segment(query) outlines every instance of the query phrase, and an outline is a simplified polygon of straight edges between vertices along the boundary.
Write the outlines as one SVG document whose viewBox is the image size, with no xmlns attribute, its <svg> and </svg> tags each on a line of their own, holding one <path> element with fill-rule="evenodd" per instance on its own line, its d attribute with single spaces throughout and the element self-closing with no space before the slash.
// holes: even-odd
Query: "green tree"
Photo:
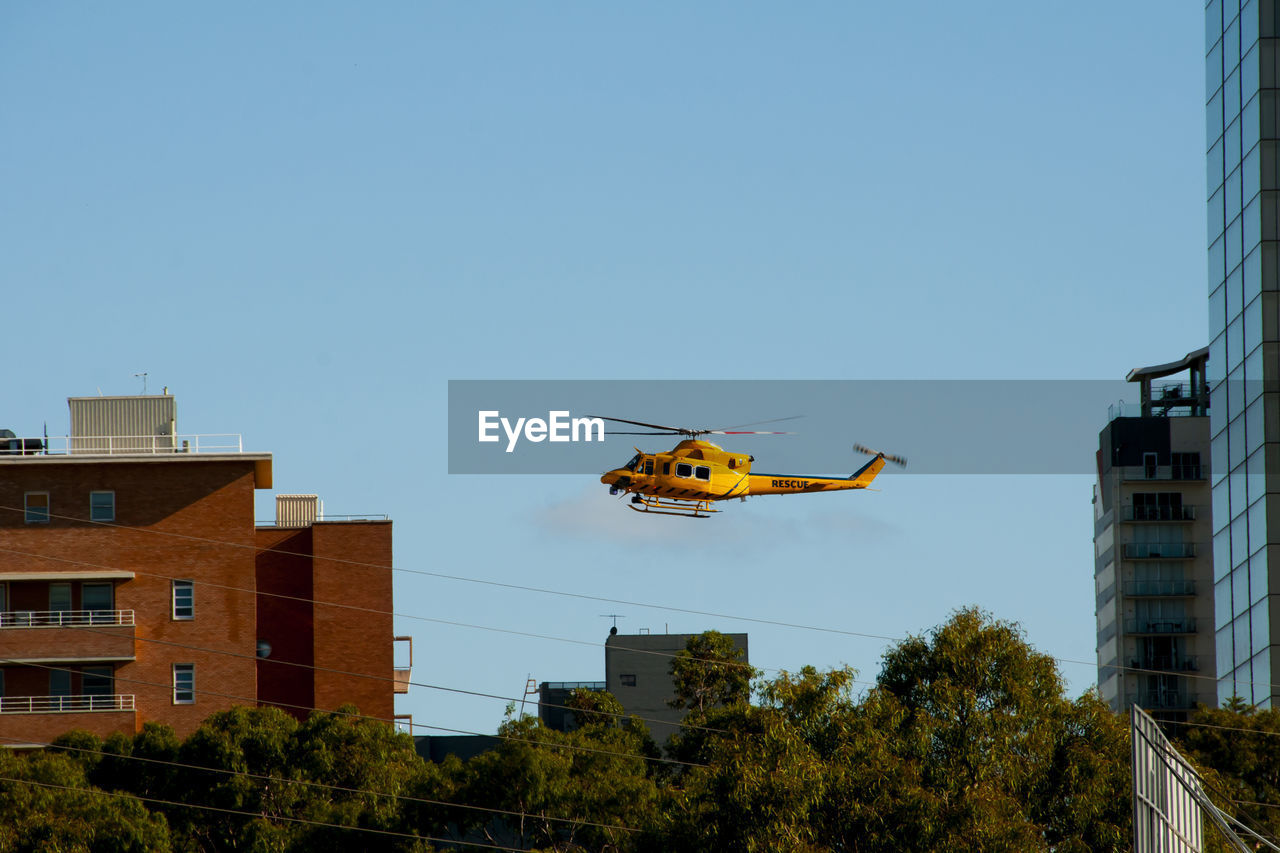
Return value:
<svg viewBox="0 0 1280 853">
<path fill-rule="evenodd" d="M 171 850 L 170 833 L 163 817 L 149 812 L 143 803 L 128 795 L 115 795 L 90 787 L 85 774 L 85 762 L 56 751 L 37 752 L 18 757 L 7 750 L 0 751 L 0 850 L 21 853 L 28 851 L 64 851 L 68 853 L 140 853 Z M 70 740 L 82 744 L 90 742 L 78 737 Z"/>
<path fill-rule="evenodd" d="M 675 694 L 671 707 L 704 714 L 713 705 L 728 705 L 749 701 L 752 679 L 759 675 L 758 671 L 746 663 L 743 650 L 736 647 L 731 637 L 714 630 L 710 630 L 689 638 L 684 649 L 673 658 L 670 668 Z"/>
<path fill-rule="evenodd" d="M 499 729 L 500 745 L 467 761 L 460 795 L 465 803 L 512 813 L 501 815 L 474 812 L 466 817 L 465 828 L 482 834 L 494 843 L 510 843 L 557 851 L 624 851 L 633 849 L 639 834 L 627 830 L 649 826 L 656 808 L 658 787 L 647 771 L 645 752 L 653 748 L 646 729 L 637 723 L 620 725 L 616 717 L 598 713 L 618 707 L 612 696 L 580 697 L 583 727 L 568 734 L 547 728 L 535 717 L 508 719 Z"/>
</svg>

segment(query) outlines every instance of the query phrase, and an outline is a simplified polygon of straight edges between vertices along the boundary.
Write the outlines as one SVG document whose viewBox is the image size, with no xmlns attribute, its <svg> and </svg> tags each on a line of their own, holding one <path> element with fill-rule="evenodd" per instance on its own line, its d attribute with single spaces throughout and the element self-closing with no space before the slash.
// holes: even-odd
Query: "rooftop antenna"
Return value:
<svg viewBox="0 0 1280 853">
<path fill-rule="evenodd" d="M 143 388 L 142 395 L 146 396 L 146 386 L 148 373 L 146 372 L 132 374 L 136 378 L 141 378 L 143 383 Z"/>
<path fill-rule="evenodd" d="M 626 617 L 624 615 L 616 614 L 600 614 L 600 618 L 610 618 L 613 620 L 611 633 L 616 633 L 617 625 L 617 619 Z"/>
</svg>

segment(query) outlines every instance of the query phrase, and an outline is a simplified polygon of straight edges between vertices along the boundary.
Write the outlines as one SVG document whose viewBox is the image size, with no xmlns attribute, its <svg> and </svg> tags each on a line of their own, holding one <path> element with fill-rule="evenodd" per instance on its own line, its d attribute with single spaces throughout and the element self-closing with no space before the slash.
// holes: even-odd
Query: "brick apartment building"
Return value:
<svg viewBox="0 0 1280 853">
<path fill-rule="evenodd" d="M 0 746 L 45 742 L 70 729 L 133 733 L 146 721 L 163 721 L 184 737 L 211 713 L 236 705 L 275 704 L 303 718 L 311 708 L 331 709 L 353 702 L 362 714 L 392 721 L 397 684 L 407 687 L 408 671 L 394 669 L 392 615 L 392 524 L 385 520 L 323 521 L 316 496 L 280 496 L 277 523 L 259 526 L 254 520 L 254 493 L 272 486 L 272 456 L 242 451 L 239 436 L 177 436 L 174 397 L 164 396 L 71 398 L 71 434 L 63 439 L 24 439 L 0 432 Z"/>
</svg>

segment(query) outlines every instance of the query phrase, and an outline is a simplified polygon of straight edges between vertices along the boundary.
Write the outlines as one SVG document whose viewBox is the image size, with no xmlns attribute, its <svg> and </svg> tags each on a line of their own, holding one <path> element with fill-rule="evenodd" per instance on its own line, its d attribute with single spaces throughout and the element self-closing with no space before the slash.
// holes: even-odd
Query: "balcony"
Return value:
<svg viewBox="0 0 1280 853">
<path fill-rule="evenodd" d="M 1128 704 L 1135 704 L 1145 709 L 1190 709 L 1192 705 L 1189 695 L 1185 692 L 1180 690 L 1147 690 L 1127 695 Z"/>
<path fill-rule="evenodd" d="M 1159 618 L 1130 619 L 1125 621 L 1125 633 L 1130 635 L 1141 634 L 1185 634 L 1196 633 L 1196 621 L 1194 617 L 1163 617 Z"/>
<path fill-rule="evenodd" d="M 1145 580 L 1141 581 L 1132 581 L 1124 583 L 1124 595 L 1129 596 L 1163 596 L 1167 597 L 1184 596 L 1194 596 L 1196 592 L 1196 582 L 1191 580 Z"/>
<path fill-rule="evenodd" d="M 1196 672 L 1200 670 L 1198 656 L 1176 655 L 1155 655 L 1144 658 L 1131 660 L 1130 669 L 1166 672 Z"/>
<path fill-rule="evenodd" d="M 1122 466 L 1121 475 L 1124 480 L 1144 482 L 1153 481 L 1199 481 L 1205 479 L 1203 465 L 1193 464 L 1181 464 L 1183 465 L 1133 466 Z"/>
<path fill-rule="evenodd" d="M 135 711 L 134 694 L 108 694 L 101 695 L 24 696 L 10 697 L 0 697 L 0 714 L 34 714 Z"/>
<path fill-rule="evenodd" d="M 1196 517 L 1196 506 L 1135 506 L 1131 505 L 1122 507 L 1122 517 L 1124 521 L 1194 521 Z"/>
<path fill-rule="evenodd" d="M 1192 543 L 1125 543 L 1122 547 L 1122 553 L 1125 558 L 1148 559 L 1168 559 L 1172 558 L 1181 559 L 1192 558 L 1196 556 L 1196 546 Z"/>
<path fill-rule="evenodd" d="M 0 629 L 9 628 L 31 628 L 93 626 L 135 626 L 133 610 L 83 610 L 81 611 L 18 611 L 0 612 Z"/>
<path fill-rule="evenodd" d="M 393 643 L 408 643 L 408 663 L 404 666 L 393 666 L 393 694 L 408 694 L 410 685 L 413 657 L 413 649 L 412 636 L 393 636 Z"/>
<path fill-rule="evenodd" d="M 19 661 L 60 660 L 64 661 L 131 660 L 135 658 L 135 615 L 133 610 L 53 611 L 24 611 L 0 612 L 0 659 Z"/>
</svg>

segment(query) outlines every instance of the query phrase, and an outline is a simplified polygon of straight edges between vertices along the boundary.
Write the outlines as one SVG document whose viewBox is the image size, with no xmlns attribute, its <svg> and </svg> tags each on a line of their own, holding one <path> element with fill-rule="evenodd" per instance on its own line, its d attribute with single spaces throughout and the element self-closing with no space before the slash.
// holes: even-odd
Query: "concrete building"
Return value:
<svg viewBox="0 0 1280 853">
<path fill-rule="evenodd" d="M 1207 348 L 1176 362 L 1131 370 L 1126 379 L 1139 385 L 1139 405 L 1114 408 L 1099 437 L 1098 480 L 1094 495 L 1098 684 L 1103 697 L 1118 712 L 1136 704 L 1158 719 L 1184 719 L 1196 703 L 1217 705 L 1213 624 L 1212 520 L 1210 512 L 1208 391 L 1205 380 Z"/>
<path fill-rule="evenodd" d="M 645 633 L 629 635 L 611 633 L 605 644 L 606 688 L 620 703 L 627 714 L 645 719 L 651 735 L 656 743 L 663 744 L 677 731 L 686 711 L 670 707 L 669 702 L 676 697 L 670 671 L 672 658 L 685 649 L 692 634 L 653 634 Z M 748 635 L 744 633 L 726 634 L 742 652 L 742 663 L 749 663 Z"/>
<path fill-rule="evenodd" d="M 1213 534 L 1218 697 L 1221 702 L 1234 695 L 1260 707 L 1270 707 L 1280 688 L 1280 655 L 1273 654 L 1272 622 L 1280 619 L 1280 497 L 1280 450 L 1280 284 L 1280 60 L 1280 8 L 1275 0 L 1212 0 L 1206 4 L 1207 229 L 1210 355 Z"/>
<path fill-rule="evenodd" d="M 286 500 L 284 524 L 255 524 L 254 491 L 272 487 L 272 455 L 243 451 L 239 436 L 178 435 L 174 397 L 164 396 L 71 398 L 71 434 L 62 439 L 0 438 L 0 738 L 0 744 L 40 743 L 76 727 L 96 733 L 135 732 L 147 721 L 161 721 L 188 735 L 208 715 L 236 704 L 277 704 L 297 715 L 354 702 L 365 715 L 393 719 L 391 523 L 385 520 L 326 521 L 318 516 L 318 500 Z"/>
</svg>

